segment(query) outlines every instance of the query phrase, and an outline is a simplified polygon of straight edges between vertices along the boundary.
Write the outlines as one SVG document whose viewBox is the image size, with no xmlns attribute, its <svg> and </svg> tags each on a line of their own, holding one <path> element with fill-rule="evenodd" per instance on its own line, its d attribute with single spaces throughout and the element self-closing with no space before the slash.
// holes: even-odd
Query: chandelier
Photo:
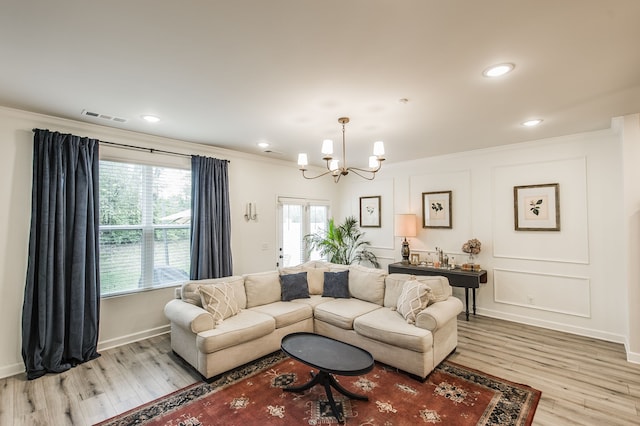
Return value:
<svg viewBox="0 0 640 426">
<path fill-rule="evenodd" d="M 342 159 L 343 165 L 339 166 L 339 160 L 333 158 L 333 141 L 328 139 L 323 141 L 322 148 L 323 160 L 325 160 L 327 171 L 316 176 L 310 177 L 305 174 L 308 164 L 307 153 L 300 153 L 298 156 L 298 165 L 305 179 L 315 179 L 330 174 L 337 184 L 341 177 L 346 175 L 351 172 L 367 180 L 374 180 L 375 174 L 379 171 L 384 160 L 384 145 L 382 141 L 378 141 L 374 142 L 373 155 L 369 157 L 369 168 L 365 169 L 353 167 L 347 167 L 346 159 L 345 138 L 345 125 L 350 122 L 348 117 L 342 117 L 337 120 L 342 126 Z"/>
</svg>

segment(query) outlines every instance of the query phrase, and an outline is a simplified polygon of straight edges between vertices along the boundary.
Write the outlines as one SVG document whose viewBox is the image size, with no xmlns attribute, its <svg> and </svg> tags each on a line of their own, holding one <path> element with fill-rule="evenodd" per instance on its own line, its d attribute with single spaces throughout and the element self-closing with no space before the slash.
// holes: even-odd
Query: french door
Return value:
<svg viewBox="0 0 640 426">
<path fill-rule="evenodd" d="M 277 263 L 277 267 L 287 267 L 297 265 L 309 260 L 317 260 L 322 258 L 317 252 L 309 253 L 304 242 L 304 236 L 326 229 L 328 223 L 330 211 L 330 203 L 325 200 L 315 200 L 299 198 L 278 197 L 278 221 L 279 247 Z"/>
</svg>

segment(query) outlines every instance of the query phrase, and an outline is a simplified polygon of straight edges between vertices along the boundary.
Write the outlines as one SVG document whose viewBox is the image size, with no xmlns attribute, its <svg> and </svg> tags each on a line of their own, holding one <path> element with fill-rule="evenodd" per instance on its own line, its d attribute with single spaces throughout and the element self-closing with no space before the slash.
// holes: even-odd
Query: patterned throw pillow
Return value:
<svg viewBox="0 0 640 426">
<path fill-rule="evenodd" d="M 227 282 L 211 285 L 202 285 L 197 288 L 201 298 L 203 308 L 212 314 L 214 318 L 214 323 L 217 325 L 221 324 L 224 320 L 241 312 L 234 297 L 234 292 L 232 287 Z"/>
<path fill-rule="evenodd" d="M 324 287 L 322 296 L 326 297 L 343 298 L 349 298 L 350 296 L 348 282 L 349 270 L 338 272 L 324 272 Z"/>
<path fill-rule="evenodd" d="M 282 295 L 282 301 L 290 301 L 295 299 L 310 298 L 309 291 L 309 287 L 307 281 L 307 272 L 300 272 L 300 273 L 281 275 Z"/>
<path fill-rule="evenodd" d="M 404 283 L 402 291 L 398 299 L 397 306 L 397 310 L 409 324 L 414 324 L 418 313 L 426 308 L 432 296 L 431 295 L 432 290 L 427 285 L 416 280 L 409 280 Z"/>
</svg>

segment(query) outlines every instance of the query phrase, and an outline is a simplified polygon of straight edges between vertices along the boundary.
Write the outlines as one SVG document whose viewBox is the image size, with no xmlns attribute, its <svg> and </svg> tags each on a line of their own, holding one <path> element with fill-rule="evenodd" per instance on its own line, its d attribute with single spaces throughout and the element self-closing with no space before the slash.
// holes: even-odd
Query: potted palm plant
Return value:
<svg viewBox="0 0 640 426">
<path fill-rule="evenodd" d="M 314 234 L 309 234 L 304 237 L 309 252 L 316 250 L 324 257 L 333 263 L 349 265 L 355 262 L 360 263 L 367 262 L 377 268 L 379 267 L 379 263 L 375 254 L 368 249 L 372 243 L 364 240 L 365 233 L 360 230 L 357 224 L 357 220 L 353 215 L 346 218 L 343 224 L 336 225 L 333 219 L 329 220 L 327 229 L 318 232 Z"/>
</svg>

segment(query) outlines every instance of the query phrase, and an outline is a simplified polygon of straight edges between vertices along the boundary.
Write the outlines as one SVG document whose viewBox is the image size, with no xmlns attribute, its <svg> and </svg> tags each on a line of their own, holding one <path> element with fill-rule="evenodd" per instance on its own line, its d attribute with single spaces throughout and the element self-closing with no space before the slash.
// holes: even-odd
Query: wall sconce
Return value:
<svg viewBox="0 0 640 426">
<path fill-rule="evenodd" d="M 410 253 L 409 244 L 406 238 L 416 236 L 416 214 L 396 214 L 394 224 L 395 236 L 404 237 L 402 244 L 401 255 L 402 253 L 402 264 L 409 264 L 409 257 Z"/>
<path fill-rule="evenodd" d="M 246 206 L 244 217 L 247 222 L 253 220 L 253 221 L 257 221 L 257 204 L 253 203 L 248 203 Z"/>
</svg>

